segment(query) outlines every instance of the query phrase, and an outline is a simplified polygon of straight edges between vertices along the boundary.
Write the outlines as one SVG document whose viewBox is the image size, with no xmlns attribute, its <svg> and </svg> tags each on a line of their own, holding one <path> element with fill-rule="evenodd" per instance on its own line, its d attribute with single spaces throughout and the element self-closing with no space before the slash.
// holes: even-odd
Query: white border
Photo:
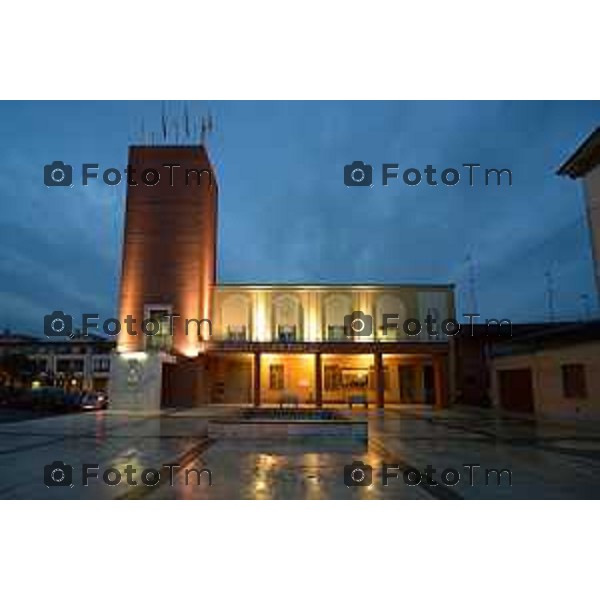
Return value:
<svg viewBox="0 0 600 600">
<path fill-rule="evenodd" d="M 536 2 L 519 0 L 486 3 L 476 0 L 430 0 L 424 3 L 369 0 L 283 2 L 276 0 L 201 2 L 194 0 L 127 2 L 121 0 L 87 3 L 73 0 L 7 2 L 3 3 L 0 42 L 3 59 L 1 95 L 7 98 L 142 99 L 340 99 L 402 99 L 597 98 L 598 4 L 582 0 Z"/>
<path fill-rule="evenodd" d="M 299 99 L 598 98 L 598 9 L 594 3 L 577 0 L 544 3 L 507 0 L 501 3 L 431 0 L 426 3 L 279 1 L 230 2 L 145 2 L 58 0 L 2 4 L 0 47 L 3 59 L 0 97 L 16 99 L 250 99 Z M 594 595 L 598 536 L 597 503 L 585 502 L 354 503 L 350 502 L 190 503 L 4 502 L 0 509 L 2 596 L 9 598 L 73 598 L 206 596 L 212 598 L 376 598 L 380 597 L 541 598 L 589 597 Z"/>
<path fill-rule="evenodd" d="M 499 598 L 588 598 L 594 596 L 597 555 L 595 541 L 600 533 L 595 502 L 436 502 L 312 502 L 308 501 L 272 502 L 180 502 L 176 506 L 171 502 L 37 502 L 3 502 L 0 520 L 3 540 L 0 553 L 3 575 L 2 596 L 8 598 L 59 598 L 63 600 L 86 598 L 175 598 L 179 597 L 287 599 L 328 598 Z"/>
</svg>

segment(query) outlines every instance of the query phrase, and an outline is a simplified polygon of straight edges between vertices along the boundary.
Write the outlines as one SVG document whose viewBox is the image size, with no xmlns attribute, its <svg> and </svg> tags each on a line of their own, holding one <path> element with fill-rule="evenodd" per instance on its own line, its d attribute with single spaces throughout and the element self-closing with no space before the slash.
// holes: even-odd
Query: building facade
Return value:
<svg viewBox="0 0 600 600">
<path fill-rule="evenodd" d="M 513 339 L 495 345 L 491 365 L 492 398 L 494 407 L 504 411 L 530 414 L 539 417 L 562 419 L 599 419 L 600 413 L 600 320 L 578 323 L 553 324 L 516 335 Z"/>
<path fill-rule="evenodd" d="M 419 285 L 229 284 L 216 282 L 217 190 L 215 173 L 204 146 L 138 146 L 130 149 L 130 162 L 140 173 L 153 169 L 162 175 L 155 186 L 128 187 L 120 301 L 120 320 L 148 326 L 144 332 L 122 328 L 112 366 L 110 395 L 113 408 L 154 411 L 166 407 L 188 407 L 209 404 L 265 405 L 287 403 L 317 406 L 356 403 L 375 407 L 404 403 L 446 405 L 453 390 L 452 345 L 441 324 L 455 318 L 454 293 L 452 285 Z"/>
<path fill-rule="evenodd" d="M 13 368 L 0 369 L 0 385 L 11 386 L 18 383 L 23 384 L 24 378 L 28 380 L 27 385 L 60 387 L 65 389 L 107 391 L 109 386 L 110 365 L 115 345 L 113 341 L 92 336 L 58 339 L 41 339 L 31 336 L 13 334 L 5 331 L 0 337 L 0 363 L 7 366 L 13 363 Z"/>
</svg>

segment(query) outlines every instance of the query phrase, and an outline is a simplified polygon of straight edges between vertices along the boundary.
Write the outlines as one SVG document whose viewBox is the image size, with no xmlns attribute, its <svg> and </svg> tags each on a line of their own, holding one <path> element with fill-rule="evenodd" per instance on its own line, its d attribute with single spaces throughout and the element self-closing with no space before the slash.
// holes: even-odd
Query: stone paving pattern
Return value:
<svg viewBox="0 0 600 600">
<path fill-rule="evenodd" d="M 381 411 L 354 409 L 352 414 L 369 420 L 369 442 L 366 446 L 340 440 L 314 441 L 264 441 L 212 440 L 207 437 L 208 418 L 225 415 L 229 409 L 210 407 L 200 410 L 171 412 L 158 415 L 133 416 L 109 411 L 26 420 L 0 420 L 0 499 L 106 499 L 110 498 L 279 499 L 579 499 L 600 498 L 600 424 L 591 422 L 556 423 L 496 415 L 485 411 L 452 409 L 443 411 L 414 407 Z M 169 462 L 182 464 L 171 487 L 165 471 L 158 486 L 127 486 L 124 476 L 119 486 L 109 486 L 95 479 L 86 487 L 81 486 L 81 464 L 98 462 L 101 470 L 133 464 L 138 482 L 143 468 L 158 468 Z M 383 461 L 422 471 L 430 464 L 437 470 L 435 477 L 439 482 L 442 470 L 454 467 L 462 476 L 456 486 L 407 486 L 401 476 L 383 487 L 380 474 Z M 44 466 L 58 459 L 74 466 L 74 487 L 45 487 L 43 476 Z M 347 487 L 344 482 L 344 466 L 357 459 L 373 467 L 373 484 L 367 487 Z M 484 469 L 511 469 L 513 486 L 509 486 L 505 474 L 499 487 L 493 474 L 486 487 Z M 213 486 L 208 486 L 208 476 L 202 475 L 199 485 L 193 472 L 185 485 L 184 469 L 211 469 Z M 463 463 L 481 464 L 474 472 L 474 485 L 469 485 L 469 474 Z"/>
</svg>

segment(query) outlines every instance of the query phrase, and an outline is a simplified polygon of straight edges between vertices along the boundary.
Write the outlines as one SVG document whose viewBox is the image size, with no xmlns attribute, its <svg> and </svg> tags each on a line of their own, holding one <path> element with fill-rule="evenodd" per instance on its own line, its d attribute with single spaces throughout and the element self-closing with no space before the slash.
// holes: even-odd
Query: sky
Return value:
<svg viewBox="0 0 600 600">
<path fill-rule="evenodd" d="M 476 307 L 483 318 L 507 318 L 519 322 L 547 320 L 550 316 L 547 288 L 550 273 L 555 319 L 576 319 L 597 312 L 582 182 L 556 176 L 556 169 L 600 122 L 600 102 L 262 102 L 258 101 L 70 102 L 0 102 L 0 240 L 0 328 L 41 335 L 44 315 L 59 309 L 76 317 L 85 312 L 98 312 L 104 319 L 116 315 L 126 184 L 110 187 L 97 180 L 85 188 L 77 178 L 74 187 L 45 187 L 43 166 L 57 160 L 73 165 L 76 176 L 84 162 L 99 163 L 101 169 L 126 167 L 128 145 L 160 131 L 162 106 L 171 118 L 213 113 L 216 128 L 206 141 L 219 183 L 218 279 L 222 282 L 309 283 L 455 283 L 459 315 Z M 406 186 L 399 179 L 381 186 L 381 163 L 398 163 L 401 171 L 413 167 L 423 170 L 429 163 L 438 171 L 455 167 L 463 176 L 456 186 Z M 463 162 L 481 163 L 482 168 L 510 168 L 514 185 L 469 185 Z M 373 187 L 345 187 L 344 166 L 357 160 L 373 165 Z"/>
</svg>

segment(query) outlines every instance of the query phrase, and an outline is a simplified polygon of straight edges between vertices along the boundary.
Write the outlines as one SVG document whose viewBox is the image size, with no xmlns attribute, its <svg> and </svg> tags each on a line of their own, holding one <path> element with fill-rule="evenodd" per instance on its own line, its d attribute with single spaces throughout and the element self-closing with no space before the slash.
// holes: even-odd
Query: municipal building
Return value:
<svg viewBox="0 0 600 600">
<path fill-rule="evenodd" d="M 315 407 L 357 404 L 375 408 L 406 403 L 445 406 L 453 394 L 453 340 L 439 331 L 442 320 L 455 318 L 454 290 L 452 285 L 301 284 L 253 283 L 251 272 L 245 285 L 217 281 L 218 186 L 215 172 L 204 145 L 147 145 L 130 147 L 129 164 L 139 173 L 158 171 L 161 175 L 156 185 L 128 185 L 124 231 L 119 313 L 122 324 L 129 315 L 139 323 L 148 318 L 162 325 L 151 335 L 129 335 L 123 326 L 111 365 L 110 394 L 113 408 L 145 411 L 219 404 L 262 406 L 292 404 Z M 437 322 L 438 333 L 431 334 L 423 328 L 418 335 L 407 335 L 401 323 L 411 318 L 424 323 L 428 315 Z M 384 315 L 398 315 L 399 328 L 383 329 Z M 354 317 L 362 312 L 358 327 Z M 169 320 L 166 315 L 180 315 Z"/>
</svg>

